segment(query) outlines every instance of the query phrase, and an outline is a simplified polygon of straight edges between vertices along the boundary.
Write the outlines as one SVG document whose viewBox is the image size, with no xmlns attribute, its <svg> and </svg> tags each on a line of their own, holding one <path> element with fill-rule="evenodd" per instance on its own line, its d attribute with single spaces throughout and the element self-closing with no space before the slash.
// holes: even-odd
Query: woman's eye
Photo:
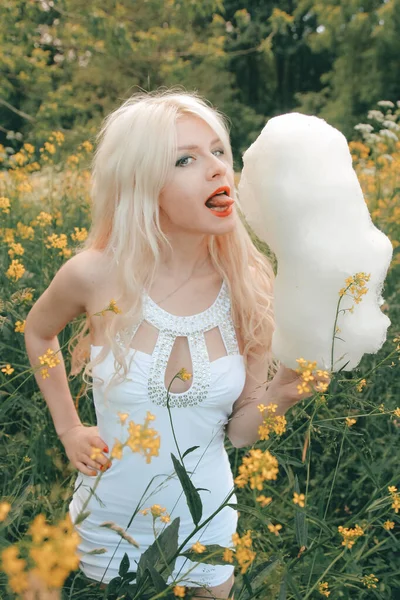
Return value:
<svg viewBox="0 0 400 600">
<path fill-rule="evenodd" d="M 213 154 L 217 154 L 218 156 L 226 154 L 225 153 L 223 149 L 216 149 L 218 150 L 214 150 L 213 153 Z"/>
<path fill-rule="evenodd" d="M 184 156 L 177 160 L 175 166 L 178 167 L 183 167 L 187 166 L 192 163 L 190 162 L 188 162 L 194 160 L 194 157 L 190 156 Z"/>
</svg>

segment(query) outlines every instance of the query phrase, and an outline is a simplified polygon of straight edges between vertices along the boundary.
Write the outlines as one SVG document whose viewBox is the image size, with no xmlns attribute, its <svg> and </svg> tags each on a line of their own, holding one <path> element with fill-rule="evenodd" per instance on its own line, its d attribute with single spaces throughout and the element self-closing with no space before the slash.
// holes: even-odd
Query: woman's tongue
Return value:
<svg viewBox="0 0 400 600">
<path fill-rule="evenodd" d="M 226 210 L 229 206 L 232 203 L 230 198 L 225 194 L 221 194 L 214 196 L 207 201 L 206 204 L 207 208 L 208 208 L 212 210 L 220 210 L 218 211 Z"/>
</svg>

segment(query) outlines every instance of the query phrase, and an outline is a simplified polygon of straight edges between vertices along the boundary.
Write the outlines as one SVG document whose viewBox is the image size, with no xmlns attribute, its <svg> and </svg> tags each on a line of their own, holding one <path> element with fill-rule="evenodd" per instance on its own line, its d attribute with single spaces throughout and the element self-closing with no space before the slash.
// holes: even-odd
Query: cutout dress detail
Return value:
<svg viewBox="0 0 400 600">
<path fill-rule="evenodd" d="M 170 393 L 169 404 L 177 441 L 182 455 L 189 447 L 200 446 L 184 458 L 184 464 L 196 488 L 206 488 L 199 492 L 203 506 L 202 522 L 217 509 L 233 489 L 233 478 L 227 454 L 224 447 L 225 428 L 234 403 L 242 392 L 246 377 L 243 357 L 240 353 L 231 314 L 231 304 L 226 282 L 223 281 L 218 297 L 208 309 L 193 316 L 175 316 L 161 309 L 147 294 L 143 293 L 143 319 L 133 330 L 131 340 L 144 319 L 160 331 L 152 355 L 131 348 L 127 354 L 128 374 L 125 380 L 105 390 L 115 371 L 114 358 L 111 352 L 93 369 L 94 383 L 93 395 L 99 433 L 111 450 L 116 439 L 124 442 L 128 437 L 127 426 L 130 420 L 142 425 L 149 410 L 156 418 L 150 425 L 160 434 L 160 452 L 148 465 L 143 456 L 125 447 L 121 460 L 114 459 L 111 468 L 104 473 L 86 509 L 91 513 L 77 528 L 80 537 L 81 568 L 88 578 L 107 583 L 118 574 L 119 565 L 126 551 L 130 560 L 130 571 L 136 571 L 140 556 L 154 541 L 153 520 L 150 513 L 133 515 L 137 506 L 142 510 L 156 504 L 166 509 L 172 521 L 180 516 L 179 545 L 193 531 L 194 525 L 181 485 L 173 469 L 171 454 L 178 455 L 167 408 L 167 390 L 164 382 L 165 372 L 176 337 L 187 336 L 192 362 L 192 385 L 186 392 Z M 194 587 L 209 587 L 219 585 L 227 580 L 233 571 L 233 566 L 196 563 L 179 556 L 168 583 L 179 579 L 179 584 Z M 198 540 L 204 545 L 213 544 L 232 547 L 232 535 L 237 529 L 237 512 L 230 507 L 226 507 L 191 539 L 187 548 Z M 96 478 L 78 473 L 70 506 L 71 517 L 74 522 L 84 503 Z M 227 355 L 210 362 L 204 333 L 218 326 Z M 111 521 L 123 528 L 139 544 L 139 548 L 132 546 L 114 531 L 100 525 Z M 159 534 L 167 525 L 157 519 L 156 530 Z M 125 425 L 121 424 L 118 413 L 129 413 Z M 93 359 L 100 351 L 101 347 L 92 345 L 91 354 Z M 103 547 L 107 552 L 100 554 L 87 553 Z M 229 502 L 236 503 L 234 494 Z"/>
</svg>

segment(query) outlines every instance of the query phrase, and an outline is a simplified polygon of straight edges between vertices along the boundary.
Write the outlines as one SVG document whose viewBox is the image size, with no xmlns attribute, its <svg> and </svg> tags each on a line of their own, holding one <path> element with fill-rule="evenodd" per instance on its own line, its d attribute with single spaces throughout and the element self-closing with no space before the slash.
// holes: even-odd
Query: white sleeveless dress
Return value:
<svg viewBox="0 0 400 600">
<path fill-rule="evenodd" d="M 107 583 L 117 575 L 120 562 L 126 551 L 130 560 L 130 570 L 135 571 L 141 554 L 154 542 L 152 514 L 137 514 L 127 530 L 140 546 L 136 549 L 113 531 L 98 525 L 110 520 L 125 530 L 143 494 L 140 510 L 157 503 L 166 509 L 171 518 L 180 517 L 179 544 L 193 531 L 194 525 L 181 485 L 175 474 L 170 454 L 178 456 L 166 405 L 167 391 L 164 384 L 165 371 L 176 336 L 187 336 L 191 354 L 193 371 L 190 389 L 182 393 L 170 393 L 170 407 L 177 440 L 182 454 L 190 447 L 200 446 L 184 458 L 185 466 L 196 488 L 207 488 L 200 492 L 203 508 L 202 522 L 215 511 L 233 489 L 233 477 L 224 444 L 224 430 L 234 402 L 242 392 L 246 376 L 243 357 L 240 353 L 231 316 L 231 304 L 226 282 L 223 281 L 218 297 L 208 310 L 192 316 L 175 316 L 161 309 L 147 294 L 143 293 L 143 319 L 160 330 L 153 355 L 131 349 L 128 379 L 109 388 L 105 401 L 104 388 L 114 372 L 114 359 L 111 352 L 94 370 L 94 400 L 100 437 L 112 448 L 116 438 L 124 442 L 128 436 L 126 425 L 131 420 L 138 424 L 143 423 L 149 410 L 156 418 L 150 425 L 160 434 L 160 452 L 148 465 L 143 456 L 125 447 L 121 460 L 114 460 L 111 468 L 105 472 L 87 508 L 91 514 L 76 528 L 80 535 L 81 570 L 91 579 Z M 233 572 L 233 566 L 196 563 L 179 556 L 169 582 L 179 579 L 179 584 L 194 587 L 216 586 L 226 581 Z M 232 535 L 236 530 L 238 513 L 230 507 L 226 507 L 190 540 L 187 549 L 198 540 L 204 545 L 213 544 L 232 547 Z M 76 480 L 74 493 L 69 509 L 74 522 L 96 478 L 79 473 Z M 204 333 L 218 326 L 228 354 L 210 363 Z M 121 425 L 117 412 L 129 413 L 125 426 Z M 104 547 L 106 553 L 90 555 L 86 553 Z M 158 532 L 168 526 L 158 519 L 156 523 Z M 92 346 L 92 358 L 100 352 L 101 347 Z M 96 386 L 96 377 L 101 377 L 104 383 Z M 230 502 L 235 503 L 237 498 L 232 495 Z M 153 477 L 149 490 L 144 492 Z"/>
</svg>

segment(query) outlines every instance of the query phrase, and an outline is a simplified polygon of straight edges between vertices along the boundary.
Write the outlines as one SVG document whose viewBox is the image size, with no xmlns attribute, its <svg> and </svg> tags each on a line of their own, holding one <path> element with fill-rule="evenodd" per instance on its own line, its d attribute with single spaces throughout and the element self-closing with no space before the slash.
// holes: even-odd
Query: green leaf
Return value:
<svg viewBox="0 0 400 600">
<path fill-rule="evenodd" d="M 183 458 L 201 446 L 194 446 L 189 448 L 184 452 L 184 454 L 182 455 L 182 459 Z"/>
<path fill-rule="evenodd" d="M 294 516 L 296 538 L 298 543 L 300 547 L 307 547 L 308 529 L 308 525 L 306 519 L 306 512 L 296 505 L 295 506 L 295 518 Z M 295 484 L 294 488 L 297 493 L 301 493 L 300 492 L 299 484 L 297 474 L 295 477 Z"/>
<path fill-rule="evenodd" d="M 153 566 L 149 565 L 145 568 L 148 572 L 152 582 L 154 586 L 154 588 L 157 593 L 162 592 L 168 587 L 168 586 L 161 575 L 159 573 Z"/>
<path fill-rule="evenodd" d="M 223 560 L 222 555 L 226 548 L 216 544 L 206 545 L 206 550 L 202 553 L 198 553 L 193 550 L 188 550 L 180 554 L 195 563 L 203 563 L 216 565 L 220 565 L 233 564 Z M 213 554 L 215 556 L 209 556 Z M 219 552 L 216 554 L 214 553 Z"/>
<path fill-rule="evenodd" d="M 286 600 L 287 596 L 287 589 L 286 576 L 282 581 L 280 588 L 278 599 L 279 600 Z"/>
<path fill-rule="evenodd" d="M 280 563 L 279 559 L 273 558 L 269 558 L 269 559 L 260 564 L 256 567 L 252 569 L 251 574 L 251 584 L 253 589 L 256 593 L 259 587 L 261 588 L 259 591 L 264 587 L 264 581 L 266 578 Z"/>
<path fill-rule="evenodd" d="M 180 520 L 178 516 L 168 527 L 166 527 L 153 543 L 141 556 L 139 562 L 137 572 L 137 583 L 139 584 L 141 579 L 146 575 L 146 568 L 151 575 L 150 567 L 158 571 L 165 580 L 172 574 L 175 564 L 173 557 L 176 553 L 178 548 L 178 535 Z"/>
<path fill-rule="evenodd" d="M 288 571 L 286 574 L 286 581 L 296 600 L 303 600 L 297 587 L 293 579 L 289 573 Z"/>
<path fill-rule="evenodd" d="M 75 526 L 80 524 L 81 523 L 90 515 L 91 511 L 86 511 L 82 513 L 78 516 L 78 517 L 74 523 Z"/>
<path fill-rule="evenodd" d="M 275 452 L 273 454 L 281 465 L 289 465 L 300 468 L 304 469 L 306 465 L 304 463 L 299 460 L 284 454 L 283 454 Z"/>
<path fill-rule="evenodd" d="M 128 573 L 130 565 L 129 557 L 128 557 L 127 553 L 125 553 L 121 561 L 119 568 L 119 575 L 122 577 Z"/>
<path fill-rule="evenodd" d="M 186 497 L 188 507 L 195 525 L 197 526 L 201 519 L 203 507 L 200 496 L 189 477 L 185 468 L 171 452 L 171 456 L 175 470 L 181 483 L 184 492 Z"/>
</svg>

